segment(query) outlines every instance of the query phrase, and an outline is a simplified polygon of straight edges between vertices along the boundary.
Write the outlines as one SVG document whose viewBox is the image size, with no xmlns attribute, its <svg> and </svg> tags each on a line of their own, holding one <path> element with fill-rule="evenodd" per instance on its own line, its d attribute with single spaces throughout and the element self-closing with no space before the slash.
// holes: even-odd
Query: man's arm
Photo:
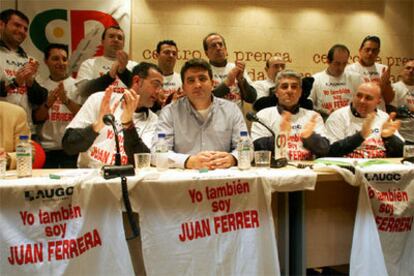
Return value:
<svg viewBox="0 0 414 276">
<path fill-rule="evenodd" d="M 33 105 L 39 105 L 43 104 L 46 100 L 48 95 L 48 93 L 47 89 L 39 85 L 37 81 L 35 80 L 33 80 L 33 82 L 31 86 L 29 87 L 27 87 L 28 98 L 29 102 Z"/>
<path fill-rule="evenodd" d="M 392 136 L 385 138 L 383 138 L 384 145 L 386 149 L 386 156 L 390 158 L 395 157 L 402 157 L 403 155 L 404 142 L 397 136 L 396 135 L 392 135 Z"/>
<path fill-rule="evenodd" d="M 139 136 L 135 127 L 132 124 L 132 127 L 124 128 L 123 127 L 124 141 L 124 145 L 125 153 L 127 154 L 128 158 L 128 163 L 134 165 L 134 153 L 150 153 L 150 150 Z"/>
<path fill-rule="evenodd" d="M 90 125 L 84 128 L 69 128 L 66 130 L 62 139 L 62 146 L 65 152 L 70 155 L 75 155 L 81 152 L 86 152 L 92 145 L 95 139 L 98 137 L 99 133 L 97 133 L 93 130 L 93 126 Z"/>
<path fill-rule="evenodd" d="M 254 103 L 257 97 L 257 93 L 255 88 L 251 85 L 248 82 L 244 77 L 242 80 L 238 82 L 238 86 L 240 90 L 240 93 L 242 100 L 248 103 Z"/>
<path fill-rule="evenodd" d="M 103 91 L 115 81 L 117 79 L 110 76 L 109 72 L 100 77 L 90 80 L 83 80 L 78 83 L 78 92 L 81 97 L 86 98 L 96 92 Z"/>
</svg>

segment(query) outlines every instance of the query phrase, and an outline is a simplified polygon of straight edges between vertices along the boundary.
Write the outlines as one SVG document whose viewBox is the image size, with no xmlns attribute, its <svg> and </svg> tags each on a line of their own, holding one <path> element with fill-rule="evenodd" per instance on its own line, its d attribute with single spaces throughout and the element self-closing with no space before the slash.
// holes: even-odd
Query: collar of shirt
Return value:
<svg viewBox="0 0 414 276">
<path fill-rule="evenodd" d="M 19 46 L 17 49 L 16 53 L 21 57 L 26 58 L 28 57 L 25 51 Z M 2 47 L 8 49 L 9 51 L 13 51 L 4 43 L 4 41 L 0 39 L 0 47 Z"/>
<path fill-rule="evenodd" d="M 283 111 L 287 111 L 293 114 L 297 114 L 298 113 L 300 109 L 300 105 L 299 104 L 295 105 L 291 110 L 288 110 L 283 107 L 279 105 L 277 105 L 277 109 L 280 115 L 281 114 L 283 113 Z"/>
</svg>

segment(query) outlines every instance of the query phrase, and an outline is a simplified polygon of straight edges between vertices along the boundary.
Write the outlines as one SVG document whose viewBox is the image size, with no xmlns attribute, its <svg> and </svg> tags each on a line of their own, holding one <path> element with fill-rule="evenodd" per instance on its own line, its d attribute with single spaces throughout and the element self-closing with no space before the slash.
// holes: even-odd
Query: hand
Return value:
<svg viewBox="0 0 414 276">
<path fill-rule="evenodd" d="M 390 85 L 391 68 L 391 66 L 387 67 L 389 68 L 383 68 L 381 76 L 381 85 Z"/>
<path fill-rule="evenodd" d="M 111 68 L 108 73 L 111 78 L 115 79 L 117 78 L 117 74 L 119 66 L 119 64 L 118 60 L 117 60 L 113 62 Z"/>
<path fill-rule="evenodd" d="M 282 114 L 281 118 L 280 127 L 280 131 L 281 133 L 285 132 L 286 133 L 290 133 L 291 129 L 291 118 L 292 114 L 290 112 L 284 111 Z"/>
<path fill-rule="evenodd" d="M 210 162 L 214 153 L 210 151 L 204 151 L 194 155 L 190 156 L 186 164 L 186 168 L 190 169 L 194 169 L 209 168 L 210 170 Z"/>
<path fill-rule="evenodd" d="M 395 120 L 396 114 L 395 112 L 392 112 L 389 116 L 388 120 L 383 124 L 381 133 L 381 137 L 383 138 L 387 138 L 392 136 L 399 128 L 401 123 L 400 120 L 393 121 Z"/>
<path fill-rule="evenodd" d="M 119 104 L 118 100 L 111 109 L 110 104 L 111 98 L 113 91 L 114 86 L 110 85 L 105 91 L 104 97 L 103 98 L 101 102 L 100 108 L 98 116 L 97 121 L 94 122 L 92 126 L 93 130 L 97 133 L 103 128 L 104 128 L 105 124 L 103 123 L 103 119 L 104 115 L 108 114 L 112 114 Z"/>
<path fill-rule="evenodd" d="M 32 79 L 37 71 L 37 67 L 36 63 L 26 63 L 24 66 L 17 70 L 15 78 L 16 82 L 18 85 L 19 86 L 23 86 L 33 82 L 33 79 Z"/>
<path fill-rule="evenodd" d="M 33 84 L 34 79 L 38 69 L 39 65 L 39 64 L 36 60 L 30 59 L 28 63 L 24 66 L 27 66 L 27 70 L 28 70 L 26 79 L 25 80 L 25 84 L 29 87 L 31 87 Z"/>
<path fill-rule="evenodd" d="M 228 168 L 235 165 L 236 164 L 236 160 L 234 156 L 232 154 L 225 152 L 214 152 L 212 155 L 212 161 L 211 159 L 209 168 L 212 169 L 221 169 Z"/>
<path fill-rule="evenodd" d="M 225 79 L 224 84 L 228 87 L 230 87 L 234 85 L 236 80 L 237 75 L 239 74 L 239 70 L 237 66 L 233 68 L 228 72 L 228 74 L 226 80 Z"/>
<path fill-rule="evenodd" d="M 123 112 L 121 116 L 121 123 L 126 124 L 124 123 L 132 122 L 133 120 L 133 114 L 135 111 L 137 109 L 140 97 L 133 89 L 129 90 L 125 89 L 123 94 L 124 100 L 122 103 Z"/>
<path fill-rule="evenodd" d="M 371 134 L 372 124 L 375 119 L 376 115 L 376 112 L 372 112 L 367 115 L 367 116 L 364 120 L 362 126 L 362 128 L 360 132 L 361 136 L 365 139 Z"/>
<path fill-rule="evenodd" d="M 126 69 L 126 67 L 128 63 L 128 58 L 129 58 L 127 53 L 126 52 L 122 50 L 118 50 L 116 53 L 116 57 L 118 64 L 117 74 L 118 73 L 123 73 Z"/>
<path fill-rule="evenodd" d="M 305 139 L 310 137 L 314 131 L 315 128 L 317 123 L 318 115 L 319 114 L 314 114 L 311 119 L 307 124 L 305 124 L 304 128 L 300 135 L 301 138 Z"/>
<path fill-rule="evenodd" d="M 56 98 L 59 98 L 62 103 L 65 103 L 68 99 L 65 92 L 63 82 L 59 82 L 58 86 L 55 89 L 52 93 L 54 94 Z"/>
<path fill-rule="evenodd" d="M 245 67 L 245 63 L 240 61 L 236 61 L 235 63 L 236 65 L 237 70 L 238 68 L 238 73 L 236 77 L 239 83 L 241 83 L 244 79 L 244 73 Z"/>
<path fill-rule="evenodd" d="M 176 93 L 173 93 L 172 100 L 172 102 L 175 102 L 182 97 L 185 96 L 181 87 L 179 88 L 174 92 Z"/>
</svg>

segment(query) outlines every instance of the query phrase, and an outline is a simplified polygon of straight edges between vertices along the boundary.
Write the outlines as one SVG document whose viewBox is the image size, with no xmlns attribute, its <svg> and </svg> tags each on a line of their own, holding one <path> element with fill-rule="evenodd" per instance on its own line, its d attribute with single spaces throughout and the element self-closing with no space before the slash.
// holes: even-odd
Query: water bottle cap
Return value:
<svg viewBox="0 0 414 276">
<path fill-rule="evenodd" d="M 28 140 L 29 136 L 28 138 L 28 135 L 20 135 L 19 138 L 21 140 Z"/>
<path fill-rule="evenodd" d="M 247 136 L 247 131 L 240 131 L 240 136 L 245 137 L 243 136 Z"/>
<path fill-rule="evenodd" d="M 158 133 L 158 138 L 165 138 L 166 134 L 165 136 L 165 133 Z"/>
</svg>

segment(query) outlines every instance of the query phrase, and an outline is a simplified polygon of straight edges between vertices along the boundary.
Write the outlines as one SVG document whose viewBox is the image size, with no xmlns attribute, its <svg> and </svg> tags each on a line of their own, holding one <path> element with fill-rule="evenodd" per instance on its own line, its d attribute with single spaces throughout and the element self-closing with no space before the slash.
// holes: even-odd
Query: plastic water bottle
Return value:
<svg viewBox="0 0 414 276">
<path fill-rule="evenodd" d="M 17 175 L 19 178 L 32 176 L 32 148 L 31 144 L 27 135 L 20 135 L 19 138 L 19 142 L 16 147 L 16 155 Z"/>
<path fill-rule="evenodd" d="M 155 161 L 156 167 L 158 171 L 163 171 L 167 170 L 169 166 L 168 163 L 168 145 L 166 141 L 165 140 L 165 133 L 159 133 L 158 136 L 158 140 L 155 146 Z"/>
<path fill-rule="evenodd" d="M 241 131 L 240 134 L 240 138 L 239 142 L 237 146 L 238 154 L 238 168 L 241 170 L 246 170 L 251 168 L 251 162 L 253 158 L 253 145 L 251 140 L 248 135 L 247 131 Z"/>
</svg>

